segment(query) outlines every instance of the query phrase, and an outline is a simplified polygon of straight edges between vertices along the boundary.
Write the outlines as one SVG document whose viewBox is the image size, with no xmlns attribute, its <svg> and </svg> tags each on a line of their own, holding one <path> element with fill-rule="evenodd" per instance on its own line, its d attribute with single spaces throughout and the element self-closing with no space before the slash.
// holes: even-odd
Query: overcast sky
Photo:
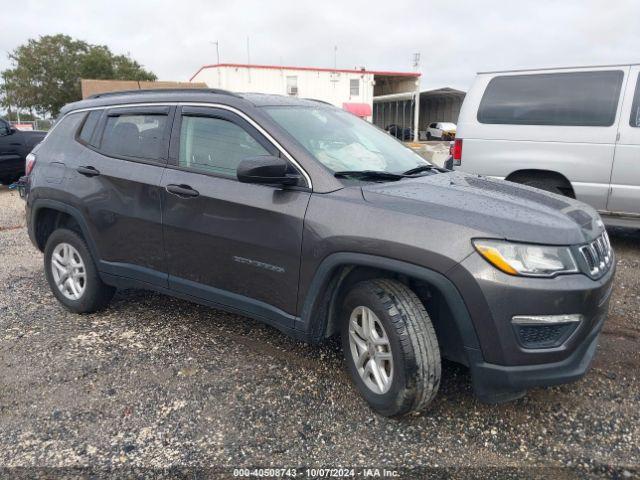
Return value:
<svg viewBox="0 0 640 480">
<path fill-rule="evenodd" d="M 427 0 L 418 1 L 236 0 L 181 0 L 37 1 L 21 0 L 6 4 L 0 17 L 0 71 L 9 66 L 7 53 L 30 38 L 48 34 L 64 33 L 91 43 L 108 45 L 115 53 L 128 53 L 163 80 L 187 80 L 201 65 L 216 63 L 215 41 L 219 41 L 221 63 L 247 63 L 247 35 L 250 39 L 250 63 L 329 67 L 334 65 L 334 45 L 338 45 L 337 64 L 339 68 L 365 67 L 382 70 L 412 70 L 412 53 L 421 52 L 422 87 L 450 86 L 467 90 L 476 71 L 531 67 L 640 62 L 640 0 L 519 1 Z"/>
</svg>

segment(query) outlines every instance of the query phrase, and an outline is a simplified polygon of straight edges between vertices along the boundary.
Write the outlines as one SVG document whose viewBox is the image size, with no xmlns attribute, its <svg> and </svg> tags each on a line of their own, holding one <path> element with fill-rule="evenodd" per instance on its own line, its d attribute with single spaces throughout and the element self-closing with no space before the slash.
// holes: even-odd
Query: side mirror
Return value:
<svg viewBox="0 0 640 480">
<path fill-rule="evenodd" d="M 12 131 L 13 129 L 9 126 L 5 124 L 0 122 L 0 136 L 7 136 L 13 133 Z"/>
<path fill-rule="evenodd" d="M 245 183 L 251 183 L 275 185 L 297 185 L 300 176 L 296 173 L 288 173 L 289 169 L 288 163 L 284 159 L 274 156 L 266 155 L 264 156 L 251 157 L 241 161 L 237 168 L 237 177 L 240 182 Z"/>
</svg>

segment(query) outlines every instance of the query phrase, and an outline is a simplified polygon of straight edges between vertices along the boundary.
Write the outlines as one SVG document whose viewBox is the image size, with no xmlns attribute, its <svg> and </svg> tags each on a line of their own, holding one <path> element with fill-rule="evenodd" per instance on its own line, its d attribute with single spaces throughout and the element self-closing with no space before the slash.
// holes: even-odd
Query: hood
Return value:
<svg viewBox="0 0 640 480">
<path fill-rule="evenodd" d="M 523 242 L 563 245 L 581 244 L 590 241 L 599 235 L 605 229 L 596 210 L 581 202 L 519 184 L 458 172 L 447 172 L 380 184 L 373 184 L 362 187 L 365 201 L 407 214 L 418 215 L 445 222 L 459 224 L 477 231 L 477 237 L 483 236 Z"/>
</svg>

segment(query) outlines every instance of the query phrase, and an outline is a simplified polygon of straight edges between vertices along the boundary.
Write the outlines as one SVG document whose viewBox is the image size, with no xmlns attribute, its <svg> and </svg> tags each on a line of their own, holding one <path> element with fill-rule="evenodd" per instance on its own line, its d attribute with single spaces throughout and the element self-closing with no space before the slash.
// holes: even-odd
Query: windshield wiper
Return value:
<svg viewBox="0 0 640 480">
<path fill-rule="evenodd" d="M 372 180 L 398 180 L 406 177 L 404 175 L 385 171 L 365 170 L 359 171 L 339 171 L 334 173 L 334 177 L 344 178 L 348 177 L 365 180 L 371 179 Z"/>
<path fill-rule="evenodd" d="M 426 164 L 428 165 L 421 165 L 408 170 L 404 172 L 403 171 L 403 175 L 412 175 L 426 171 L 430 171 L 434 170 L 440 172 L 447 172 L 448 170 L 438 167 L 434 165 Z"/>
</svg>

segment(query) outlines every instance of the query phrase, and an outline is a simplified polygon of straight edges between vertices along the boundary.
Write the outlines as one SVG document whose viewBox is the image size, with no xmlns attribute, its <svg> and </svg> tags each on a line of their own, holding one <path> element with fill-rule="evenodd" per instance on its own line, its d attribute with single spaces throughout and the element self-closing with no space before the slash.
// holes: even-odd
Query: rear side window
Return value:
<svg viewBox="0 0 640 480">
<path fill-rule="evenodd" d="M 608 71 L 580 72 L 500 76 L 492 79 L 489 83 L 481 101 L 477 117 L 480 123 L 493 124 L 576 126 L 610 126 L 614 123 L 624 73 L 619 70 Z"/>
<path fill-rule="evenodd" d="M 262 145 L 240 126 L 230 121 L 219 118 L 182 116 L 180 139 L 179 166 L 194 169 L 206 173 L 218 174 L 231 177 L 236 177 L 236 171 L 240 162 L 249 157 L 268 155 L 270 154 Z"/>
<path fill-rule="evenodd" d="M 102 114 L 102 110 L 95 110 L 86 114 L 84 122 L 79 133 L 78 138 L 84 143 L 94 145 L 92 141 L 98 122 Z"/>
<path fill-rule="evenodd" d="M 105 126 L 100 151 L 106 155 L 121 156 L 152 160 L 162 159 L 163 139 L 167 121 L 167 115 L 153 114 L 132 114 L 130 115 L 108 116 Z"/>
<path fill-rule="evenodd" d="M 633 127 L 640 127 L 640 72 L 636 81 L 636 85 L 635 92 L 632 107 L 630 119 L 630 125 Z"/>
</svg>

